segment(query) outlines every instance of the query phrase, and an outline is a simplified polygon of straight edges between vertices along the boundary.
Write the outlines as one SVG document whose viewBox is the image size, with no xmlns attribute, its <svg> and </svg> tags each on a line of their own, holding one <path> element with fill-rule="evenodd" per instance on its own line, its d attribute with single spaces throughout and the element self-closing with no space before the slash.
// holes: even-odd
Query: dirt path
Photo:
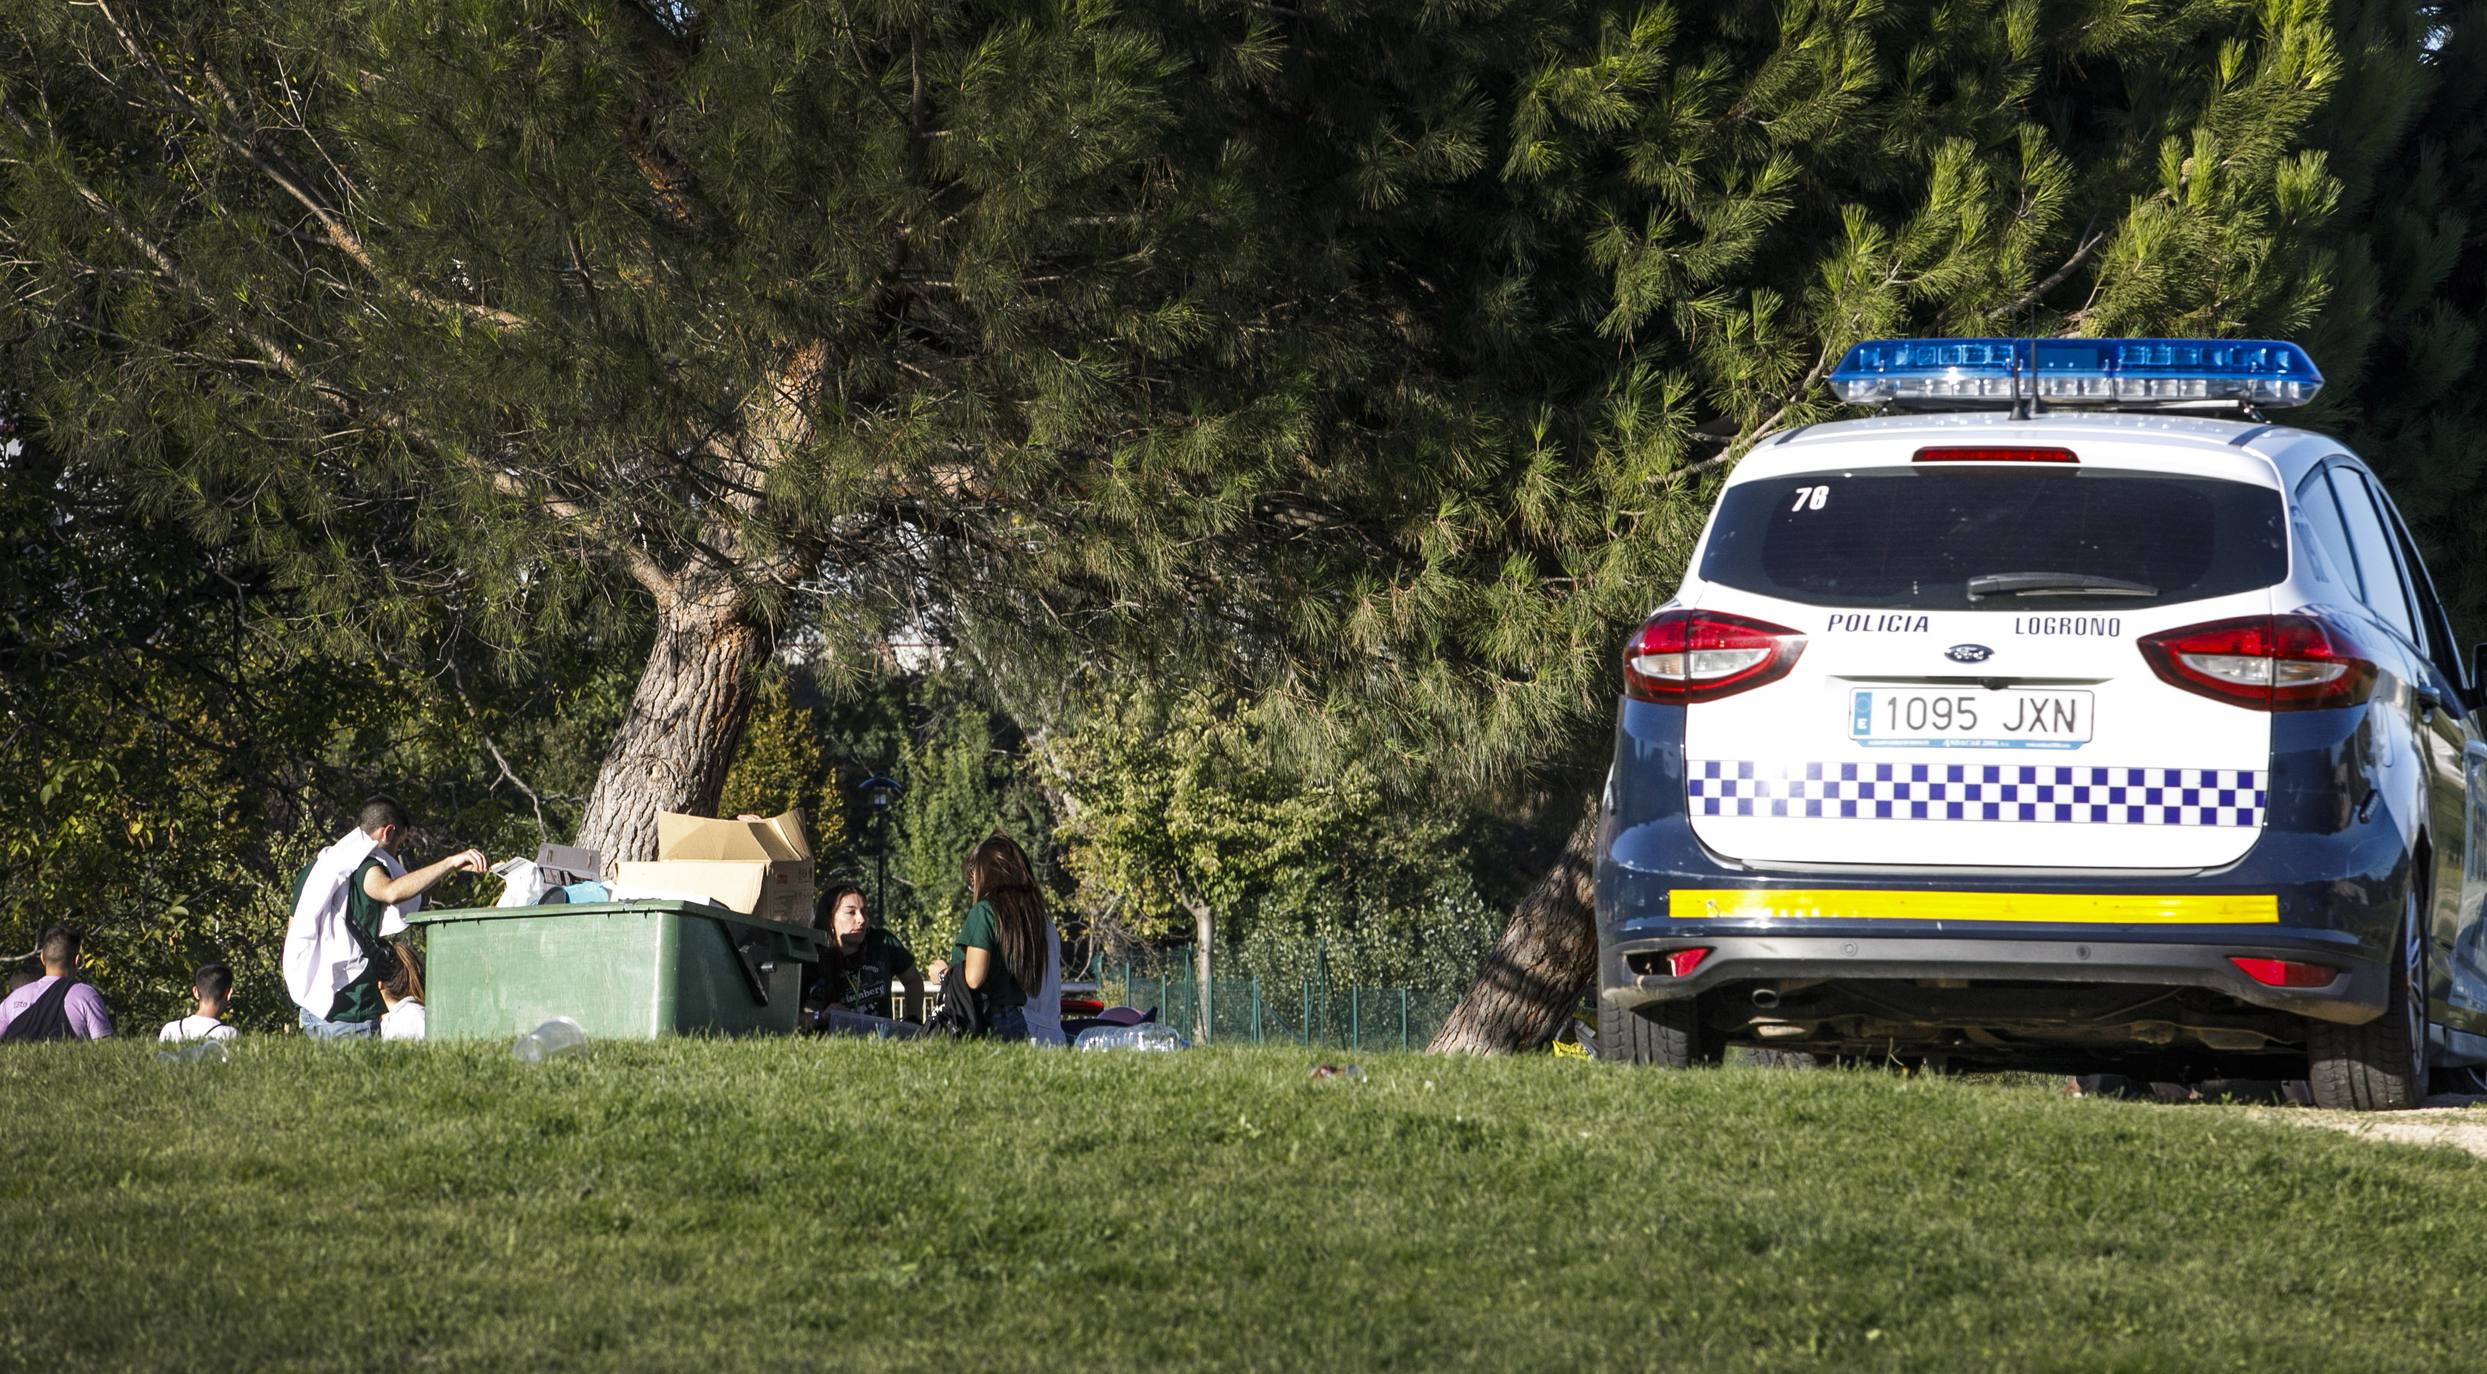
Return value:
<svg viewBox="0 0 2487 1374">
<path fill-rule="evenodd" d="M 2067 1090 L 2078 1094 L 2083 1084 L 2102 1095 L 2129 1098 L 2155 1098 L 2167 1104 L 2242 1113 L 2252 1119 L 2340 1131 L 2365 1139 L 2407 1145 L 2451 1147 L 2487 1159 L 2487 1096 L 2446 1094 L 2426 1098 L 2418 1110 L 2389 1113 L 2364 1113 L 2320 1109 L 2305 1105 L 2304 1084 L 2252 1081 L 2225 1081 L 2202 1085 L 2199 1089 L 2118 1079 L 2068 1081 Z"/>
<path fill-rule="evenodd" d="M 2293 1125 L 2318 1127 L 2342 1131 L 2363 1139 L 2420 1146 L 2449 1146 L 2487 1159 L 2487 1097 L 2441 1096 L 2427 1098 L 2419 1110 L 2393 1113 L 2359 1113 L 2288 1106 L 2251 1106 L 2240 1109 L 2251 1117 Z"/>
</svg>

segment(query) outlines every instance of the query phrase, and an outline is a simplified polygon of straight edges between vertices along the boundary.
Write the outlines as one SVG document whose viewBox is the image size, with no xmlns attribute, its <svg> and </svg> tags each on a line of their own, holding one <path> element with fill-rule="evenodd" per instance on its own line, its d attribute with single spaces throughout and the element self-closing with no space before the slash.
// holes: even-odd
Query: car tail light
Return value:
<svg viewBox="0 0 2487 1374">
<path fill-rule="evenodd" d="M 1626 962 L 1632 972 L 1641 976 L 1657 976 L 1662 972 L 1668 976 L 1680 978 L 1693 974 L 1712 951 L 1710 947 L 1688 947 L 1659 953 L 1638 953 L 1630 955 Z"/>
<path fill-rule="evenodd" d="M 2306 614 L 2246 617 L 2171 630 L 2141 638 L 2137 645 L 2159 678 L 2184 690 L 2258 710 L 2283 711 L 2328 708 L 2362 703 L 2371 695 L 2377 670 L 2373 659 L 2349 632 L 2330 619 Z"/>
<path fill-rule="evenodd" d="M 2230 962 L 2255 981 L 2266 986 L 2288 988 L 2306 988 L 2327 986 L 2339 976 L 2340 970 L 2329 966 L 2268 958 L 2231 956 Z"/>
<path fill-rule="evenodd" d="M 1667 610 L 1644 626 L 1627 649 L 1624 662 L 1625 694 L 1640 701 L 1687 703 L 1714 700 L 1775 681 L 1790 672 L 1807 641 L 1800 632 L 1766 622 L 1725 613 L 1693 610 Z"/>
<path fill-rule="evenodd" d="M 2059 447 L 2023 446 L 1930 446 L 1918 448 L 1913 457 L 1914 462 L 2021 462 L 2075 464 L 2079 460 L 2071 450 Z"/>
</svg>

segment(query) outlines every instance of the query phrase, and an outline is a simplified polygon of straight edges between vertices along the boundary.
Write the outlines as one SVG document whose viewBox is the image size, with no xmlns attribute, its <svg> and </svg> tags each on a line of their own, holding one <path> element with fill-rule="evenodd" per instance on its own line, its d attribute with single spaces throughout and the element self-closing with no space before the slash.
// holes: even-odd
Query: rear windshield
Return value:
<svg viewBox="0 0 2487 1374">
<path fill-rule="evenodd" d="M 1728 489 L 1713 520 L 1700 575 L 1715 583 L 1801 603 L 1878 608 L 1985 609 L 2146 606 L 2221 596 L 2273 585 L 2287 572 L 2282 500 L 2274 489 L 2214 479 L 2064 467 L 1911 467 L 1754 480 Z M 2118 586 L 2080 587 L 2082 579 L 2110 579 Z"/>
</svg>

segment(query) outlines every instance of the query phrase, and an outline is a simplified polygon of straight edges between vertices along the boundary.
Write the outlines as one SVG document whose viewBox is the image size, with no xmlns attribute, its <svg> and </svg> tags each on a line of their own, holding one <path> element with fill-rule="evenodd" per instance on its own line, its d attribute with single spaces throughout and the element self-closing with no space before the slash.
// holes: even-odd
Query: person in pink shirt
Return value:
<svg viewBox="0 0 2487 1374">
<path fill-rule="evenodd" d="M 45 931 L 37 952 L 45 974 L 0 1001 L 0 1043 L 63 1039 L 96 1040 L 110 1037 L 114 1030 L 102 1000 L 94 988 L 76 977 L 82 937 L 76 927 L 56 924 Z"/>
</svg>

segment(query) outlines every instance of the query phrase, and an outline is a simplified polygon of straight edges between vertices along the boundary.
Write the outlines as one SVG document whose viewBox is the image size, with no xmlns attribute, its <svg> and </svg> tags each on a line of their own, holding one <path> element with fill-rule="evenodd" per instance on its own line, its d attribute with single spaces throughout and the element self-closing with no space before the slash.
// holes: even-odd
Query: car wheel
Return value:
<svg viewBox="0 0 2487 1374">
<path fill-rule="evenodd" d="M 1640 1066 L 1683 1068 L 1720 1062 L 1721 1052 L 1718 1039 L 1700 1024 L 1696 1001 L 1690 998 L 1619 1009 L 1601 998 L 1597 1039 L 1599 1056 L 1604 1060 Z"/>
<path fill-rule="evenodd" d="M 2406 1110 L 2418 1106 L 2427 1088 L 2426 945 L 2414 894 L 2406 901 L 2399 958 L 2395 962 L 2383 1016 L 2356 1026 L 2319 1021 L 2310 1023 L 2308 1084 L 2315 1106 L 2362 1111 Z"/>
</svg>

